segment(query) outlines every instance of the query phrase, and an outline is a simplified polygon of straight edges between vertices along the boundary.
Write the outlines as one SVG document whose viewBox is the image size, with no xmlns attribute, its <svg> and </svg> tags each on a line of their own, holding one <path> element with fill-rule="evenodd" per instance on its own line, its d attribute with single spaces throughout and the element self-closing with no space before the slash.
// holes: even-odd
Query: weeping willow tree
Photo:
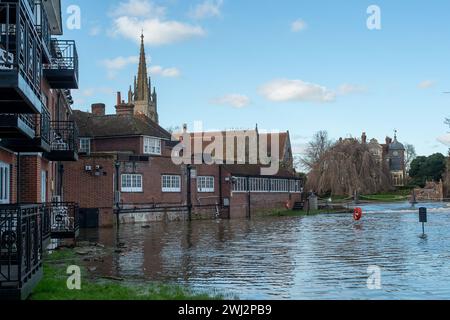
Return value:
<svg viewBox="0 0 450 320">
<path fill-rule="evenodd" d="M 363 194 L 373 194 L 391 190 L 390 176 L 387 166 L 379 161 L 370 151 L 367 144 L 363 144 L 355 139 L 347 139 L 338 142 L 322 155 L 318 161 L 313 165 L 308 177 L 307 188 L 321 194 L 328 194 L 344 196 L 351 196 L 356 192 Z"/>
</svg>

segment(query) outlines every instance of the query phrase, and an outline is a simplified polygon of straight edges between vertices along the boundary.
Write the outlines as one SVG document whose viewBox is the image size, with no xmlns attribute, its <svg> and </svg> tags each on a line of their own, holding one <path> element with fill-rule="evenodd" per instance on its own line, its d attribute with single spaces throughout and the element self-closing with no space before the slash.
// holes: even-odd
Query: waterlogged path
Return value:
<svg viewBox="0 0 450 320">
<path fill-rule="evenodd" d="M 429 222 L 426 226 L 427 238 L 421 238 L 421 226 L 418 222 L 418 211 L 407 204 L 397 204 L 364 206 L 365 215 L 360 222 L 354 222 L 349 214 L 337 214 L 292 218 L 265 218 L 252 220 L 220 221 L 196 221 L 189 223 L 151 224 L 148 229 L 138 225 L 122 226 L 118 234 L 113 230 L 86 230 L 81 234 L 85 240 L 96 241 L 114 249 L 118 244 L 123 247 L 103 262 L 96 265 L 98 273 L 124 278 L 129 281 L 153 280 L 185 285 L 198 290 L 210 292 L 217 291 L 244 299 L 450 299 L 450 207 L 446 204 L 426 204 L 429 210 Z M 370 290 L 367 285 L 369 266 L 376 266 L 381 272 L 381 290 Z M 372 277 L 370 283 L 376 285 L 378 280 Z"/>
</svg>

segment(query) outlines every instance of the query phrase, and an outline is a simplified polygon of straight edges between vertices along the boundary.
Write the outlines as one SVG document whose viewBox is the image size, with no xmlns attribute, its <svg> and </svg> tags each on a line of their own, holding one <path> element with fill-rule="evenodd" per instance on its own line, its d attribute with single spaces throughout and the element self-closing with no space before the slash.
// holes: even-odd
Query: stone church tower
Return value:
<svg viewBox="0 0 450 320">
<path fill-rule="evenodd" d="M 148 76 L 144 42 L 144 36 L 142 33 L 141 38 L 141 43 L 139 63 L 137 78 L 135 76 L 134 83 L 134 88 L 130 86 L 128 94 L 128 103 L 133 104 L 135 107 L 134 112 L 137 114 L 143 114 L 158 124 L 159 122 L 157 110 L 157 96 L 156 91 L 154 86 L 152 92 L 151 80 Z"/>
</svg>

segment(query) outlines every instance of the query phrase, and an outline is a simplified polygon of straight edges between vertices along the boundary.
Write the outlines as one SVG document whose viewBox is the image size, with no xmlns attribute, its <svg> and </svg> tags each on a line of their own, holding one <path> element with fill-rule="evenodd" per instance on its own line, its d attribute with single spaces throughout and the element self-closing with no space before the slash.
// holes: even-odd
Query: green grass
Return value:
<svg viewBox="0 0 450 320">
<path fill-rule="evenodd" d="M 225 298 L 220 295 L 198 294 L 179 286 L 156 283 L 139 284 L 125 283 L 115 281 L 94 279 L 88 275 L 88 271 L 82 265 L 81 259 L 77 256 L 73 250 L 65 249 L 46 256 L 44 262 L 44 276 L 42 280 L 33 292 L 30 298 L 32 300 L 140 300 L 220 300 Z M 69 290 L 66 283 L 69 276 L 66 273 L 66 268 L 71 265 L 79 265 L 82 271 L 81 278 L 81 290 Z"/>
<path fill-rule="evenodd" d="M 407 200 L 407 196 L 395 194 L 375 194 L 377 195 L 372 195 L 360 196 L 360 200 L 370 201 L 381 202 L 394 202 L 403 201 Z"/>
</svg>

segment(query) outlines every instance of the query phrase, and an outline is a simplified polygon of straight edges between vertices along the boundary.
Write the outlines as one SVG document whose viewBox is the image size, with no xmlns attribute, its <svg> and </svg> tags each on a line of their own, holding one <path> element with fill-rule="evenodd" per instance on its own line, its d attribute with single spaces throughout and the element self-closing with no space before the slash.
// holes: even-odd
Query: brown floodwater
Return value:
<svg viewBox="0 0 450 320">
<path fill-rule="evenodd" d="M 429 209 L 429 221 L 426 227 L 426 237 L 422 237 L 422 228 L 418 221 L 418 211 L 407 204 L 364 206 L 365 215 L 361 221 L 355 223 L 349 214 L 337 214 L 287 218 L 262 218 L 251 220 L 231 220 L 155 223 L 145 228 L 141 225 L 123 225 L 118 229 L 82 230 L 81 239 L 100 243 L 110 248 L 124 247 L 106 258 L 102 263 L 95 263 L 95 274 L 119 277 L 131 282 L 156 281 L 183 285 L 202 292 L 216 292 L 243 299 L 450 299 L 450 208 L 445 204 L 425 204 Z M 372 273 L 367 273 L 370 266 L 379 267 L 381 286 L 374 290 L 368 288 L 367 282 Z"/>
</svg>

